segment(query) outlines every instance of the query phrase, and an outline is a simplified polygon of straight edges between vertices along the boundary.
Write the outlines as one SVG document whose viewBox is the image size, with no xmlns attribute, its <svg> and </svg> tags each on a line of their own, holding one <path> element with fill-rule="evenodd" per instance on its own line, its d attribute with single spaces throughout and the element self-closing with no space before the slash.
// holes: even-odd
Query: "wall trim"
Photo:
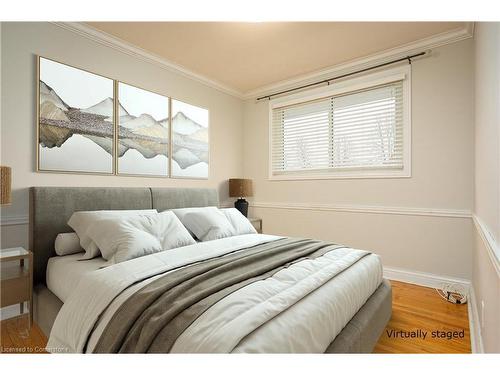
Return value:
<svg viewBox="0 0 500 375">
<path fill-rule="evenodd" d="M 98 30 L 79 22 L 50 22 L 54 25 L 75 33 L 81 36 L 126 54 L 137 58 L 183 76 L 230 95 L 242 99 L 244 98 L 242 93 L 224 84 L 194 72 L 180 65 L 174 63 L 134 45 L 133 45 L 107 33 Z"/>
<path fill-rule="evenodd" d="M 326 211 L 364 213 L 401 215 L 418 216 L 444 217 L 459 218 L 466 218 L 470 219 L 472 217 L 472 213 L 468 210 L 449 209 L 427 208 L 403 207 L 375 206 L 353 205 L 317 204 L 299 203 L 260 202 L 251 202 L 250 206 L 254 208 L 283 209 L 290 210 Z"/>
<path fill-rule="evenodd" d="M 419 52 L 453 43 L 473 37 L 474 29 L 474 22 L 466 22 L 464 27 L 457 29 L 445 32 L 373 54 L 368 56 L 350 61 L 346 63 L 334 66 L 290 79 L 281 81 L 249 91 L 244 94 L 244 99 L 253 99 L 259 96 L 264 96 L 271 93 L 292 88 L 294 86 L 306 84 L 335 76 L 389 61 L 395 59 L 401 58 L 413 53 Z"/>
<path fill-rule="evenodd" d="M 475 292 L 474 286 L 472 284 L 469 293 L 468 312 L 471 344 L 471 348 L 473 353 L 484 353 L 484 349 L 482 337 L 481 328 Z"/>
<path fill-rule="evenodd" d="M 467 304 L 471 346 L 472 353 L 484 353 L 479 317 L 477 307 L 475 294 L 473 286 L 470 280 L 421 272 L 389 267 L 384 267 L 384 277 L 390 280 L 394 280 L 421 286 L 435 288 L 440 288 L 446 284 L 458 284 L 467 290 L 468 300 Z"/>
<path fill-rule="evenodd" d="M 28 225 L 29 223 L 29 216 L 27 215 L 2 215 L 0 218 L 0 226 L 4 226 L 23 225 Z"/>
<path fill-rule="evenodd" d="M 345 63 L 293 78 L 268 85 L 246 92 L 242 92 L 203 75 L 194 72 L 187 68 L 177 64 L 116 37 L 79 22 L 52 22 L 52 24 L 91 40 L 124 53 L 173 72 L 240 99 L 251 99 L 270 92 L 289 88 L 298 84 L 306 84 L 329 76 L 359 69 L 372 65 L 403 57 L 414 52 L 430 49 L 457 42 L 472 37 L 474 29 L 474 22 L 466 22 L 462 28 L 449 31 L 403 45 Z"/>
<path fill-rule="evenodd" d="M 400 281 L 421 286 L 435 288 L 440 288 L 447 284 L 458 284 L 470 291 L 471 281 L 466 279 L 440 275 L 417 271 L 392 267 L 384 267 L 384 277 L 391 280 Z"/>
<path fill-rule="evenodd" d="M 493 266 L 496 271 L 498 277 L 500 278 L 500 248 L 489 231 L 487 227 L 483 221 L 477 216 L 474 213 L 472 216 L 476 229 L 485 245 L 489 257 Z"/>
<path fill-rule="evenodd" d="M 494 259 L 494 253 L 486 236 L 491 237 L 482 230 L 477 217 L 467 210 L 436 209 L 426 208 L 397 207 L 379 206 L 345 205 L 313 204 L 265 202 L 250 203 L 250 207 L 255 208 L 281 209 L 288 210 L 328 211 L 362 213 L 387 214 L 400 215 L 442 217 L 459 218 L 469 218 L 474 217 L 474 221 L 482 237 L 491 253 L 489 257 L 493 257 L 492 262 Z M 0 219 L 0 226 L 19 225 L 29 224 L 29 215 L 2 215 Z M 225 201 L 220 203 L 220 208 L 229 208 L 234 206 L 234 202 L 230 201 Z M 500 265 L 498 263 L 494 265 L 498 273 L 500 270 Z"/>
</svg>

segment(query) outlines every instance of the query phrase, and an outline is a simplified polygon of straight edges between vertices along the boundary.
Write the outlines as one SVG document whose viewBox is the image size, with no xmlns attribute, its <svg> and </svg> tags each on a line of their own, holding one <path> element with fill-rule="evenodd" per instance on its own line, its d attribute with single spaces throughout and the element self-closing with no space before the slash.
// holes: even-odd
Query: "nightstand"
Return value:
<svg viewBox="0 0 500 375">
<path fill-rule="evenodd" d="M 260 218 L 248 218 L 248 219 L 255 228 L 256 229 L 258 233 L 262 233 L 262 219 Z"/>
<path fill-rule="evenodd" d="M 1 295 L 0 307 L 4 307 L 20 303 L 20 313 L 24 315 L 24 302 L 28 301 L 29 313 L 29 327 L 31 327 L 33 319 L 32 309 L 33 310 L 32 288 L 33 280 L 33 253 L 23 248 L 19 247 L 0 250 L 0 255 L 1 277 L 0 281 Z"/>
</svg>

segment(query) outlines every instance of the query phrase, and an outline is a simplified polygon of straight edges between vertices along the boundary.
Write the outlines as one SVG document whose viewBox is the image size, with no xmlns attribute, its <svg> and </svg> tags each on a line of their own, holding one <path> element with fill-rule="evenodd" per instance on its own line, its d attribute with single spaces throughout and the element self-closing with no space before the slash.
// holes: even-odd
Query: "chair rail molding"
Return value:
<svg viewBox="0 0 500 375">
<path fill-rule="evenodd" d="M 473 214 L 472 216 L 476 229 L 486 248 L 490 259 L 493 266 L 496 272 L 498 277 L 500 278 L 500 248 L 484 223 L 477 215 Z"/>
<path fill-rule="evenodd" d="M 29 215 L 1 215 L 0 220 L 0 226 L 4 226 L 23 225 L 28 225 L 29 223 Z"/>
<path fill-rule="evenodd" d="M 355 213 L 362 213 L 385 214 L 399 215 L 422 216 L 440 217 L 461 218 L 471 219 L 472 215 L 471 210 L 455 209 L 433 208 L 399 207 L 381 206 L 357 205 L 318 204 L 301 203 L 273 202 L 250 202 L 250 207 L 257 208 L 295 210 L 320 211 L 350 212 Z"/>
</svg>

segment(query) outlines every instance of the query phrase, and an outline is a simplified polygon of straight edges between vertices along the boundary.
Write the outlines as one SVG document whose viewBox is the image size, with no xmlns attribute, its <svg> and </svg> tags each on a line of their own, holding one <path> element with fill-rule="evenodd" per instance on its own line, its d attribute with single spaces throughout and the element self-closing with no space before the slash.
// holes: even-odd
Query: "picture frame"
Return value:
<svg viewBox="0 0 500 375">
<path fill-rule="evenodd" d="M 107 77 L 44 57 L 37 55 L 37 132 L 36 169 L 40 172 L 73 173 L 111 175 L 115 174 L 114 161 L 115 148 L 114 133 L 115 112 L 114 107 L 115 98 L 114 81 Z"/>
<path fill-rule="evenodd" d="M 170 98 L 166 96 L 119 81 L 117 81 L 117 112 L 116 127 L 117 145 L 116 170 L 118 175 L 157 177 L 169 177 L 170 173 Z"/>
<path fill-rule="evenodd" d="M 208 179 L 210 174 L 210 126 L 209 121 L 210 117 L 209 110 L 206 108 L 187 103 L 177 99 L 171 98 L 171 115 L 172 119 L 171 124 L 172 140 L 171 174 L 171 178 Z"/>
<path fill-rule="evenodd" d="M 151 177 L 182 179 L 208 179 L 210 175 L 210 116 L 209 109 L 174 98 L 45 57 L 37 55 L 36 100 L 36 171 L 44 173 L 61 173 Z M 154 128 L 146 129 L 146 119 Z M 136 124 L 128 123 L 124 120 L 135 120 Z M 124 109 L 126 101 L 130 110 Z"/>
</svg>

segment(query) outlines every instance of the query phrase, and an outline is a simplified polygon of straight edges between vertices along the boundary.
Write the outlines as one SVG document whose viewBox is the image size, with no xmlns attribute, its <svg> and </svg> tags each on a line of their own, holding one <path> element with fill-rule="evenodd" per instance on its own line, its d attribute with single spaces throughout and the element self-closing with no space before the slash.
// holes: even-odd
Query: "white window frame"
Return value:
<svg viewBox="0 0 500 375">
<path fill-rule="evenodd" d="M 411 178 L 411 65 L 401 66 L 372 74 L 346 80 L 326 86 L 270 100 L 269 107 L 269 131 L 268 180 L 275 180 L 342 179 L 377 178 Z M 328 169 L 317 171 L 295 171 L 277 175 L 273 175 L 272 162 L 272 147 L 273 143 L 272 118 L 274 108 L 281 107 L 348 93 L 398 81 L 403 80 L 403 169 L 387 169 L 363 168 L 341 171 Z"/>
</svg>

